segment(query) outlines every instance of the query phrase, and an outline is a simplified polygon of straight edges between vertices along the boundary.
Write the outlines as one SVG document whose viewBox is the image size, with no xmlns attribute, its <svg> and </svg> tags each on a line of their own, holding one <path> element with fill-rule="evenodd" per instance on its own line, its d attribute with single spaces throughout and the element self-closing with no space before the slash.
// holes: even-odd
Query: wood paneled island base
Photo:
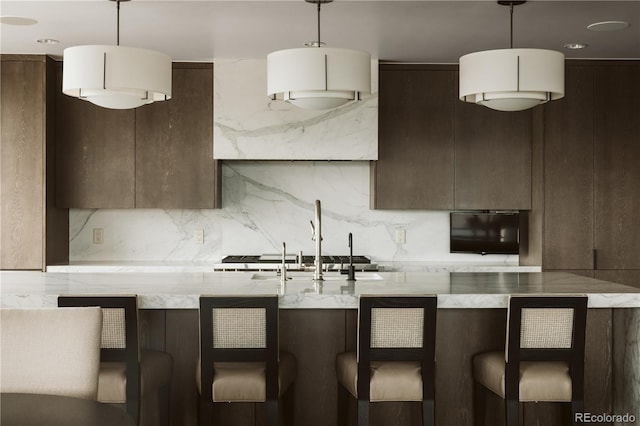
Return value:
<svg viewBox="0 0 640 426">
<path fill-rule="evenodd" d="M 337 381 L 335 371 L 335 358 L 338 353 L 356 348 L 357 323 L 357 311 L 352 309 L 289 309 L 280 311 L 280 344 L 282 349 L 292 352 L 298 360 L 298 370 L 294 390 L 294 425 L 325 426 L 337 425 Z M 440 309 L 437 317 L 436 374 L 436 425 L 441 426 L 473 426 L 473 391 L 472 356 L 479 352 L 503 349 L 505 338 L 506 309 Z M 145 344 L 169 351 L 174 357 L 174 371 L 171 400 L 172 424 L 196 425 L 197 395 L 195 384 L 195 368 L 198 353 L 197 310 L 142 310 Z M 587 322 L 585 406 L 590 413 L 613 413 L 612 367 L 612 309 L 589 309 Z M 374 403 L 371 409 L 371 425 L 419 425 L 421 417 L 419 403 Z M 548 426 L 568 424 L 570 413 L 562 404 L 540 403 L 528 403 L 523 407 L 524 426 L 543 424 Z M 245 426 L 260 424 L 264 407 L 260 404 L 229 404 L 216 411 L 216 418 L 226 424 Z M 501 424 L 504 418 L 501 399 L 495 397 L 488 400 L 487 424 Z M 350 399 L 348 403 L 350 424 L 355 424 L 355 399 Z"/>
</svg>

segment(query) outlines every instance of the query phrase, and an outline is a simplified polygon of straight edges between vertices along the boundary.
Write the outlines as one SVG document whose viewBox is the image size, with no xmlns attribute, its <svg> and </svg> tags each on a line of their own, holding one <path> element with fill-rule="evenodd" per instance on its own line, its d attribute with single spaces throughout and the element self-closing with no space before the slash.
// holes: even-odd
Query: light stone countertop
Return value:
<svg viewBox="0 0 640 426">
<path fill-rule="evenodd" d="M 590 308 L 640 308 L 640 289 L 567 273 L 553 272 L 536 273 L 490 272 L 471 273 L 423 272 L 380 272 L 356 273 L 356 283 L 351 284 L 336 273 L 325 273 L 326 280 L 320 285 L 314 283 L 310 273 L 289 273 L 290 280 L 283 286 L 275 273 L 266 272 L 156 273 L 55 273 L 4 271 L 0 273 L 1 307 L 33 307 L 56 306 L 58 295 L 112 294 L 138 294 L 140 309 L 198 309 L 200 295 L 212 294 L 245 295 L 279 294 L 281 309 L 357 309 L 359 294 L 411 295 L 422 294 L 438 294 L 438 308 L 506 308 L 509 294 L 588 294 Z"/>
<path fill-rule="evenodd" d="M 223 267 L 231 268 L 232 264 L 226 264 L 206 262 L 170 261 L 79 261 L 64 265 L 47 265 L 47 272 L 66 273 L 129 273 L 136 272 L 159 273 L 207 273 Z M 541 272 L 541 266 L 522 266 L 510 263 L 479 262 L 471 264 L 467 262 L 435 261 L 418 262 L 414 261 L 395 261 L 383 262 L 371 261 L 379 266 L 381 271 L 392 272 Z M 243 265 L 237 265 L 240 270 Z"/>
</svg>

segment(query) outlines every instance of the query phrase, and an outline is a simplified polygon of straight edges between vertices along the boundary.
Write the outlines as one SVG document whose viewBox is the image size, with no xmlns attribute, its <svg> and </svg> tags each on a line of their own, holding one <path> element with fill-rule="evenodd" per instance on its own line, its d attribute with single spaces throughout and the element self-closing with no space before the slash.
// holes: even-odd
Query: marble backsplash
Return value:
<svg viewBox="0 0 640 426">
<path fill-rule="evenodd" d="M 376 262 L 461 262 L 475 264 L 518 264 L 518 256 L 459 254 L 449 254 L 449 215 L 447 211 L 369 210 L 369 162 L 332 161 L 332 162 L 235 161 L 223 163 L 222 208 L 217 210 L 163 210 L 159 209 L 95 210 L 74 209 L 70 211 L 70 261 L 174 261 L 217 262 L 227 254 L 281 253 L 282 242 L 286 242 L 288 253 L 314 253 L 310 222 L 314 217 L 314 200 L 319 199 L 322 203 L 323 254 L 348 254 L 348 232 L 353 233 L 354 254 L 368 255 Z M 103 228 L 105 241 L 101 244 L 93 244 L 93 228 Z M 406 230 L 406 243 L 396 243 L 397 229 Z M 199 243 L 195 235 L 204 231 L 204 243 Z"/>
</svg>

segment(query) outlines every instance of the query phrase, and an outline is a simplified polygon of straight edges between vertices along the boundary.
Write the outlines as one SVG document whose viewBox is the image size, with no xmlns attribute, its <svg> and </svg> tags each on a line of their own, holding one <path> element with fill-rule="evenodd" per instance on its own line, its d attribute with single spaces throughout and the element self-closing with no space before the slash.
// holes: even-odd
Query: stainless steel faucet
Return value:
<svg viewBox="0 0 640 426">
<path fill-rule="evenodd" d="M 282 244 L 282 253 L 281 274 L 281 283 L 284 284 L 287 282 L 287 278 L 286 257 L 286 244 L 284 241 Z"/>
<path fill-rule="evenodd" d="M 322 239 L 321 226 L 321 205 L 320 200 L 315 200 L 315 225 L 313 220 L 311 221 L 312 233 L 312 240 L 315 241 L 315 255 L 314 266 L 315 266 L 313 279 L 316 281 L 323 281 L 322 266 L 322 260 L 321 243 Z"/>
</svg>

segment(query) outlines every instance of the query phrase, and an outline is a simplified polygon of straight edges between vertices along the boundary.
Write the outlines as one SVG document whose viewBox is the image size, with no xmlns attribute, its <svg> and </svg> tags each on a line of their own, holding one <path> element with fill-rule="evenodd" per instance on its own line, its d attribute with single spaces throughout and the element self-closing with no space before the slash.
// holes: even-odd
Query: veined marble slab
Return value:
<svg viewBox="0 0 640 426">
<path fill-rule="evenodd" d="M 372 80 L 372 94 L 365 97 L 361 101 L 351 102 L 335 109 L 318 111 L 301 109 L 283 101 L 273 101 L 267 97 L 267 68 L 265 59 L 232 59 L 216 58 L 214 78 L 214 158 L 219 159 L 308 160 L 376 160 L 378 156 L 378 61 L 373 59 L 371 64 Z"/>
<path fill-rule="evenodd" d="M 440 308 L 506 308 L 509 294 L 588 294 L 590 308 L 640 308 L 640 289 L 566 273 L 437 273 L 401 272 L 357 273 L 355 283 L 347 282 L 344 275 L 325 273 L 326 281 L 318 284 L 311 279 L 312 273 L 299 274 L 282 285 L 277 274 L 244 272 L 178 273 L 51 273 L 29 272 L 0 272 L 2 307 L 56 306 L 57 295 L 104 294 L 138 294 L 140 309 L 198 309 L 198 296 L 205 294 L 235 294 L 239 295 L 276 294 L 280 296 L 280 308 L 285 309 L 357 309 L 359 294 L 409 295 L 414 294 L 438 294 Z"/>
</svg>

